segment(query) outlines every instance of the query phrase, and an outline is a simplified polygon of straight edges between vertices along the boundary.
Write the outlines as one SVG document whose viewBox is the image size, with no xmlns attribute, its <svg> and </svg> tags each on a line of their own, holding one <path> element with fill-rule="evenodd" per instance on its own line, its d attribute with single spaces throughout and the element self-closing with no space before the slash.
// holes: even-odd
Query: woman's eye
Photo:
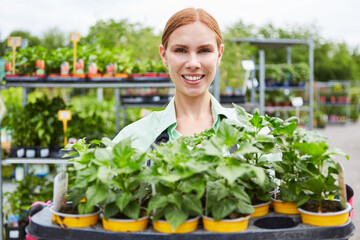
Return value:
<svg viewBox="0 0 360 240">
<path fill-rule="evenodd" d="M 179 53 L 183 53 L 186 52 L 185 49 L 181 48 L 177 48 L 176 50 L 175 48 L 175 52 Z"/>
<path fill-rule="evenodd" d="M 206 48 L 204 49 L 202 49 L 198 52 L 202 53 L 206 53 L 211 52 L 211 50 Z"/>
</svg>

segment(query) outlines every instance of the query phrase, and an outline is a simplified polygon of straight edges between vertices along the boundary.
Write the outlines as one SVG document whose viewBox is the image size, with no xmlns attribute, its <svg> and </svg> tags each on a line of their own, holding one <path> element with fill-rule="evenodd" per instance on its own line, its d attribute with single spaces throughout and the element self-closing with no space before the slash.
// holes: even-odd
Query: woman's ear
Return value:
<svg viewBox="0 0 360 240">
<path fill-rule="evenodd" d="M 217 60 L 217 67 L 220 65 L 224 50 L 224 44 L 221 44 L 219 50 L 219 52 Z"/>
<path fill-rule="evenodd" d="M 166 56 L 166 52 L 165 47 L 161 44 L 159 47 L 159 52 L 163 63 L 165 67 L 168 67 Z"/>
</svg>

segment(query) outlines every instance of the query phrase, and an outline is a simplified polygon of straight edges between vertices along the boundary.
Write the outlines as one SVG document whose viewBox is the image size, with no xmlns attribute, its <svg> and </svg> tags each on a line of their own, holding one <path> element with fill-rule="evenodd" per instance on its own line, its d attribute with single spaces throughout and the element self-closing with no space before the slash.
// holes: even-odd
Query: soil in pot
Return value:
<svg viewBox="0 0 360 240">
<path fill-rule="evenodd" d="M 64 229 L 68 228 L 69 227 L 79 228 L 88 227 L 97 224 L 99 219 L 100 209 L 96 207 L 93 213 L 87 214 L 78 214 L 77 209 L 74 209 L 71 204 L 67 204 L 66 206 L 61 208 L 58 212 L 53 210 L 51 205 L 50 210 L 52 213 L 52 220 L 53 224 L 57 224 L 59 225 Z"/>
<path fill-rule="evenodd" d="M 323 201 L 321 211 L 319 211 L 319 203 L 315 201 L 310 201 L 301 206 L 301 209 L 303 209 L 307 211 L 318 213 L 326 213 L 342 211 L 344 209 L 342 209 L 339 201 Z"/>
</svg>

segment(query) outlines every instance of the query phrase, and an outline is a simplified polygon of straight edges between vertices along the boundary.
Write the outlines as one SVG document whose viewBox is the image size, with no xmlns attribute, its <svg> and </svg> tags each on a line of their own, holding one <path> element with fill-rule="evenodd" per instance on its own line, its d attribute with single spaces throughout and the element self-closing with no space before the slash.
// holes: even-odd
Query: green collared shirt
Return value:
<svg viewBox="0 0 360 240">
<path fill-rule="evenodd" d="M 161 111 L 157 111 L 153 112 L 148 116 L 137 121 L 123 128 L 113 140 L 114 143 L 118 143 L 123 139 L 131 136 L 133 139 L 132 146 L 142 151 L 148 150 L 152 143 L 154 143 L 156 139 L 160 134 L 166 130 L 169 136 L 169 141 L 179 138 L 181 135 L 176 129 L 177 124 L 176 119 L 176 115 L 175 108 L 174 99 L 173 97 L 165 109 Z M 218 101 L 211 95 L 211 107 L 213 119 L 214 124 L 213 127 L 216 131 L 220 123 L 221 116 L 231 119 L 236 119 L 236 113 L 234 108 L 226 108 L 222 107 Z"/>
</svg>

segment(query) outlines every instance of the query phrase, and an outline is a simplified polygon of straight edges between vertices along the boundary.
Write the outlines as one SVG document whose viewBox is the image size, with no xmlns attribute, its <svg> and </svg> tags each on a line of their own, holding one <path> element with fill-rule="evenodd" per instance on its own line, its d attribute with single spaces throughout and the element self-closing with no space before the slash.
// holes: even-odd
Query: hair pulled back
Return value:
<svg viewBox="0 0 360 240">
<path fill-rule="evenodd" d="M 215 33 L 216 37 L 217 47 L 219 48 L 223 41 L 221 31 L 217 22 L 211 15 L 204 10 L 200 8 L 197 9 L 193 8 L 187 8 L 182 10 L 181 10 L 173 15 L 168 21 L 164 29 L 162 36 L 162 44 L 166 50 L 167 48 L 169 39 L 172 33 L 178 28 L 182 26 L 190 24 L 198 21 L 204 24 L 208 27 Z"/>
</svg>

